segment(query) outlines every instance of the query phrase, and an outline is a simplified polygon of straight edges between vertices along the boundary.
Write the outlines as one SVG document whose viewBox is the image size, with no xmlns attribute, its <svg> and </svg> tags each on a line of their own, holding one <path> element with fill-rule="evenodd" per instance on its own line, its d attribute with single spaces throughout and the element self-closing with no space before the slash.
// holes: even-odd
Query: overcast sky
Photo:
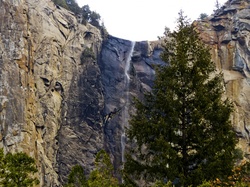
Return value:
<svg viewBox="0 0 250 187">
<path fill-rule="evenodd" d="M 201 13 L 207 13 L 208 15 L 212 14 L 215 8 L 215 4 L 216 0 L 76 0 L 81 8 L 84 5 L 88 4 L 91 10 L 99 13 L 109 33 L 110 34 L 117 37 L 134 41 L 151 40 L 157 40 L 157 36 L 162 36 L 164 31 L 165 26 L 169 27 L 170 29 L 174 29 L 176 24 L 176 20 L 178 16 L 178 12 L 182 9 L 185 15 L 192 20 L 197 19 Z M 222 6 L 227 0 L 218 0 Z"/>
</svg>

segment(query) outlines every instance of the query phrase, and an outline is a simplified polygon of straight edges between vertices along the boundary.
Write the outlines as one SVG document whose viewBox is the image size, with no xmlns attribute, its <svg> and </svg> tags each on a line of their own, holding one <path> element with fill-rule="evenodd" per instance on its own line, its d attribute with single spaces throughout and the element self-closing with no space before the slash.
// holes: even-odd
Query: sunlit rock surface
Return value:
<svg viewBox="0 0 250 187">
<path fill-rule="evenodd" d="M 50 0 L 1 0 L 0 5 L 0 145 L 7 152 L 24 151 L 36 159 L 39 171 L 40 186 L 62 186 L 72 166 L 78 164 L 83 165 L 87 174 L 93 169 L 95 156 L 99 150 L 104 149 L 109 153 L 116 169 L 121 168 L 123 147 L 127 140 L 122 135 L 128 122 L 129 114 L 134 112 L 133 103 L 133 97 L 143 97 L 143 93 L 151 90 L 155 74 L 154 65 L 164 63 L 160 60 L 161 46 L 160 41 L 148 42 L 149 41 L 135 42 L 133 50 L 131 41 L 120 39 L 112 36 L 102 37 L 98 29 L 90 25 L 86 26 L 78 23 L 77 17 L 73 13 L 53 4 Z M 250 80 L 249 59 L 250 1 L 231 0 L 213 15 L 203 20 L 194 23 L 204 41 L 211 46 L 212 57 L 219 70 L 223 72 L 226 93 L 234 104 L 235 110 L 231 120 L 240 139 L 240 146 L 247 156 L 249 155 L 250 107 Z"/>
<path fill-rule="evenodd" d="M 99 80 L 100 70 L 96 63 L 102 42 L 99 30 L 90 25 L 85 26 L 78 23 L 74 14 L 54 5 L 50 0 L 40 0 L 12 1 L 0 1 L 0 124 L 0 134 L 1 146 L 7 151 L 24 151 L 36 159 L 38 163 L 40 186 L 60 186 L 59 178 L 70 165 L 77 163 L 80 156 L 85 165 L 92 165 L 95 153 L 103 147 L 103 135 L 100 130 L 101 116 L 100 112 L 103 107 L 103 97 Z M 91 48 L 96 58 L 82 63 L 80 59 L 82 52 L 87 48 Z M 91 121 L 95 120 L 95 126 L 91 127 L 87 120 Z M 82 146 L 86 152 L 79 150 L 77 146 Z M 86 32 L 91 32 L 91 36 L 86 37 Z M 71 150 L 75 150 L 75 156 L 71 155 Z M 83 141 L 76 141 L 78 139 Z"/>
<path fill-rule="evenodd" d="M 250 42 L 250 4 L 250 0 L 230 0 L 221 9 L 216 11 L 215 14 L 202 21 L 195 22 L 196 27 L 204 41 L 211 46 L 212 59 L 216 64 L 219 70 L 223 72 L 224 76 L 224 81 L 226 93 L 233 103 L 235 110 L 232 117 L 232 122 L 236 132 L 240 139 L 240 143 L 239 147 L 246 153 L 245 156 L 249 158 L 250 151 L 249 147 L 250 125 L 250 85 Z"/>
<path fill-rule="evenodd" d="M 50 0 L 6 1 L 0 1 L 0 131 L 0 144 L 6 151 L 24 151 L 37 160 L 39 174 L 40 186 L 60 186 L 67 176 L 72 166 L 76 164 L 82 164 L 88 174 L 93 167 L 96 153 L 102 149 L 106 149 L 110 154 L 117 169 L 121 163 L 121 134 L 124 130 L 121 125 L 127 120 L 124 116 L 124 108 L 125 100 L 146 90 L 150 90 L 154 73 L 151 66 L 156 58 L 159 62 L 159 48 L 156 44 L 147 42 L 137 43 L 132 54 L 133 58 L 131 67 L 128 71 L 130 79 L 129 89 L 125 89 L 125 64 L 131 45 L 130 41 L 110 37 L 104 42 L 99 30 L 90 25 L 85 26 L 80 24 L 73 13 L 53 4 Z"/>
</svg>

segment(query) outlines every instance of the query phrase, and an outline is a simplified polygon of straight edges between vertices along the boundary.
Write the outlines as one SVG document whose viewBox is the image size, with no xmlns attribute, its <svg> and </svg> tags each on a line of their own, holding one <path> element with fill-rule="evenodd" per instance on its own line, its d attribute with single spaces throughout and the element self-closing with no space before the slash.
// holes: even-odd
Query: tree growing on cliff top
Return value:
<svg viewBox="0 0 250 187">
<path fill-rule="evenodd" d="M 167 33 L 167 38 L 163 47 L 162 59 L 169 64 L 156 68 L 156 76 L 152 92 L 145 95 L 144 101 L 136 100 L 136 113 L 132 116 L 127 134 L 132 146 L 127 151 L 126 162 L 124 166 L 124 179 L 126 183 L 136 185 L 136 181 L 142 179 L 149 184 L 151 182 L 160 181 L 164 182 L 171 181 L 177 186 L 197 186 L 207 179 L 207 181 L 216 179 L 225 180 L 233 168 L 235 157 L 234 151 L 237 140 L 229 119 L 232 110 L 232 106 L 228 100 L 222 100 L 223 93 L 222 74 L 216 72 L 215 66 L 211 59 L 209 48 L 203 44 L 193 26 L 188 23 L 182 11 L 179 14 L 177 31 Z"/>
</svg>

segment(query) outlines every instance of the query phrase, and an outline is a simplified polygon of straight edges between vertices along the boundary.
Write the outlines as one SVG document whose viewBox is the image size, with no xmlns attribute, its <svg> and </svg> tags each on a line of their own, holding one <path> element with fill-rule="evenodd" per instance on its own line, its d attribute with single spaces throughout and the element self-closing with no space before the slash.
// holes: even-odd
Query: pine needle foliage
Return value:
<svg viewBox="0 0 250 187">
<path fill-rule="evenodd" d="M 5 156 L 3 150 L 4 149 L 0 149 L 0 186 L 7 187 L 31 187 L 39 184 L 39 180 L 35 177 L 31 176 L 33 175 L 38 171 L 36 167 L 35 161 L 34 159 L 30 157 L 25 153 L 20 152 L 12 154 L 13 153 L 7 153 Z"/>
<path fill-rule="evenodd" d="M 114 177 L 114 169 L 109 156 L 104 150 L 101 150 L 97 153 L 95 161 L 95 168 L 90 174 L 88 178 L 89 179 L 86 179 L 83 168 L 79 165 L 75 165 L 72 169 L 68 177 L 68 183 L 64 186 L 67 187 L 118 187 L 119 183 L 118 179 Z"/>
<path fill-rule="evenodd" d="M 85 176 L 83 167 L 79 165 L 74 165 L 76 166 L 73 166 L 70 173 L 68 177 L 68 184 L 64 186 L 66 187 L 88 187 L 86 176 Z"/>
<path fill-rule="evenodd" d="M 126 161 L 124 165 L 124 179 L 127 184 L 133 186 L 140 185 L 135 181 L 144 180 L 148 185 L 158 181 L 172 181 L 177 186 L 197 186 L 204 181 L 209 181 L 219 178 L 223 180 L 229 176 L 233 167 L 235 159 L 235 146 L 237 142 L 236 136 L 232 128 L 230 120 L 230 115 L 233 109 L 231 103 L 226 99 L 223 100 L 223 83 L 222 74 L 217 72 L 214 63 L 212 62 L 209 48 L 202 42 L 194 28 L 187 20 L 182 11 L 179 12 L 178 25 L 176 31 L 166 33 L 166 38 L 162 55 L 162 59 L 167 65 L 156 68 L 156 76 L 152 92 L 146 94 L 143 101 L 135 100 L 137 112 L 131 117 L 130 124 L 127 134 L 132 146 L 127 150 Z"/>
<path fill-rule="evenodd" d="M 89 177 L 88 181 L 89 187 L 95 187 L 99 186 L 106 187 L 118 187 L 119 185 L 118 181 L 113 175 L 114 169 L 109 156 L 104 150 L 100 150 L 102 151 L 99 151 L 96 157 L 95 164 L 96 169 L 92 171 Z"/>
</svg>

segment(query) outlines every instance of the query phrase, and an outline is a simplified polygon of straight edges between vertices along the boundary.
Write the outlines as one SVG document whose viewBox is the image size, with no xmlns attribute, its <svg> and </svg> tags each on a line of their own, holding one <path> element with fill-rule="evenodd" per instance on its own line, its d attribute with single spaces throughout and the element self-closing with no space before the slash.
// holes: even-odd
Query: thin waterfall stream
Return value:
<svg viewBox="0 0 250 187">
<path fill-rule="evenodd" d="M 125 129 L 128 125 L 129 113 L 128 114 L 129 106 L 129 94 L 130 78 L 129 74 L 131 59 L 133 54 L 134 48 L 136 42 L 132 41 L 130 51 L 127 57 L 124 71 L 125 79 L 125 103 L 123 115 L 122 133 L 121 138 L 121 143 L 122 159 L 122 163 L 126 162 L 125 161 L 124 155 L 125 151 L 126 139 L 126 134 Z"/>
</svg>

